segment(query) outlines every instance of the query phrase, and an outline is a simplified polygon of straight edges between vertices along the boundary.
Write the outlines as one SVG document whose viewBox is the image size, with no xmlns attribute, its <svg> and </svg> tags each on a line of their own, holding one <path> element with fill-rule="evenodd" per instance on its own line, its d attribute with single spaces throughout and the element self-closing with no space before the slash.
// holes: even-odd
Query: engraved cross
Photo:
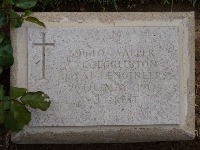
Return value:
<svg viewBox="0 0 200 150">
<path fill-rule="evenodd" d="M 55 47 L 55 40 L 54 43 L 46 43 L 45 36 L 46 38 L 46 33 L 42 33 L 44 32 L 40 33 L 42 34 L 42 43 L 33 43 L 33 46 L 42 46 L 42 79 L 45 79 L 45 69 L 46 71 L 45 66 L 45 47 L 47 46 L 51 46 Z"/>
</svg>

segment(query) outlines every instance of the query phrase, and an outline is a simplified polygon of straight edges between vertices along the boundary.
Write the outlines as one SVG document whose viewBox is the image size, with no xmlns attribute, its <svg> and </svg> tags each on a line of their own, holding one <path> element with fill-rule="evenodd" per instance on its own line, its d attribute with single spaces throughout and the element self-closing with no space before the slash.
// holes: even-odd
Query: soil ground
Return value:
<svg viewBox="0 0 200 150">
<path fill-rule="evenodd" d="M 187 0 L 182 2 L 179 0 L 180 2 L 175 1 L 175 3 L 171 9 L 171 5 L 162 5 L 159 0 L 138 0 L 131 3 L 127 9 L 128 3 L 122 3 L 118 4 L 119 9 L 117 10 L 120 12 L 171 12 L 169 11 L 178 12 L 182 12 L 193 11 L 195 12 L 196 30 L 196 53 L 195 51 L 196 56 L 195 60 L 196 66 L 195 70 L 196 70 L 195 74 L 196 78 L 196 110 L 195 108 L 196 114 L 196 136 L 194 140 L 190 141 L 163 142 L 145 143 L 118 144 L 93 144 L 61 145 L 51 145 L 53 144 L 45 145 L 20 145 L 10 144 L 10 150 L 200 150 L 200 136 L 199 138 L 200 130 L 200 4 L 199 0 L 194 8 Z M 47 6 L 46 11 L 76 12 L 91 12 L 102 11 L 102 7 L 98 7 L 100 6 L 92 3 L 90 4 L 85 4 L 78 1 L 65 1 L 59 8 L 53 9 Z M 116 11 L 113 6 L 108 6 L 105 11 Z M 9 77 L 9 72 L 7 71 L 4 75 L 4 77 Z M 2 82 L 4 78 L 0 78 Z M 8 85 L 8 80 L 7 80 L 6 81 Z M 132 7 L 130 10 L 130 5 Z"/>
</svg>

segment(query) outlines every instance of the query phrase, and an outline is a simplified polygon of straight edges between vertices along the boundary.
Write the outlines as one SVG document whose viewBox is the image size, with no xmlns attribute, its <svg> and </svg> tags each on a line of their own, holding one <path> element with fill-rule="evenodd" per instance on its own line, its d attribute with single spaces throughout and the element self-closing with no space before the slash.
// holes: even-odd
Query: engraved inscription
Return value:
<svg viewBox="0 0 200 150">
<path fill-rule="evenodd" d="M 28 30 L 29 44 L 28 90 L 41 90 L 47 93 L 52 100 L 52 105 L 49 111 L 44 113 L 34 110 L 33 120 L 30 126 L 81 126 L 104 125 L 136 125 L 159 124 L 179 124 L 179 38 L 178 40 L 179 31 L 178 27 L 160 27 L 100 27 L 102 28 L 88 27 L 48 28 L 47 30 L 31 28 Z M 43 68 L 37 62 L 40 60 L 41 52 L 35 50 L 34 46 L 42 46 L 43 54 Z M 56 50 L 50 50 L 45 51 L 46 46 L 55 46 L 55 43 L 48 43 L 45 41 L 56 41 Z M 42 32 L 42 43 L 39 42 L 38 37 Z M 41 80 L 41 69 L 43 76 L 47 80 Z M 47 58 L 45 63 L 45 55 Z"/>
<path fill-rule="evenodd" d="M 45 66 L 45 46 L 51 46 L 55 47 L 55 40 L 54 43 L 46 43 L 45 36 L 47 35 L 43 32 L 41 33 L 42 35 L 42 43 L 33 43 L 33 46 L 42 46 L 42 79 L 45 79 L 45 69 L 46 71 Z"/>
</svg>

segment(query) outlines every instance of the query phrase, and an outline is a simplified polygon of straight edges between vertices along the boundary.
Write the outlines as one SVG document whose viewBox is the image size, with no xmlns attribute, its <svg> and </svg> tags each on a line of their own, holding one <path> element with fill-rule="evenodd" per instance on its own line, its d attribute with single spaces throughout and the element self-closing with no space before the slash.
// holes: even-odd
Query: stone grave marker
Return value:
<svg viewBox="0 0 200 150">
<path fill-rule="evenodd" d="M 50 96 L 52 102 L 49 110 L 43 112 L 39 110 L 30 109 L 32 113 L 32 120 L 29 125 L 22 131 L 12 136 L 12 140 L 17 143 L 111 143 L 156 141 L 175 140 L 186 140 L 194 138 L 194 105 L 195 92 L 194 79 L 194 14 L 191 12 L 187 13 L 37 13 L 34 15 L 46 23 L 47 28 L 43 28 L 32 24 L 26 23 L 19 29 L 12 31 L 12 38 L 14 50 L 15 62 L 11 74 L 11 81 L 13 86 L 25 87 L 30 91 L 43 91 Z"/>
</svg>

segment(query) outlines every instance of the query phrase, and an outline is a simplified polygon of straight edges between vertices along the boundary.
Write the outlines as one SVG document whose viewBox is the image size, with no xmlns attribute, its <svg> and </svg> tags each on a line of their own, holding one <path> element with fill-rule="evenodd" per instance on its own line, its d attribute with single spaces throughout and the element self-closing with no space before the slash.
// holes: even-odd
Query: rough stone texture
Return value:
<svg viewBox="0 0 200 150">
<path fill-rule="evenodd" d="M 23 27 L 12 32 L 15 62 L 12 72 L 11 80 L 13 85 L 27 88 L 32 91 L 41 90 L 48 94 L 52 100 L 52 104 L 49 110 L 46 112 L 32 110 L 33 114 L 33 118 L 29 127 L 25 127 L 23 131 L 12 136 L 12 140 L 17 143 L 78 143 L 129 142 L 155 141 L 193 139 L 194 135 L 194 58 L 194 13 L 53 13 L 49 14 L 45 13 L 39 13 L 34 15 L 44 21 L 47 27 L 46 29 L 26 23 Z"/>
<path fill-rule="evenodd" d="M 51 107 L 47 112 L 33 111 L 33 118 L 30 126 L 79 126 L 102 125 L 140 125 L 163 124 L 179 124 L 178 61 L 178 27 L 98 27 L 89 28 L 85 27 L 56 28 L 55 27 L 46 29 L 28 28 L 28 89 L 32 91 L 42 90 L 49 95 L 52 101 Z M 53 41 L 52 45 L 45 45 L 45 57 L 43 53 L 42 45 L 38 44 L 42 41 L 42 36 L 46 43 Z"/>
</svg>

